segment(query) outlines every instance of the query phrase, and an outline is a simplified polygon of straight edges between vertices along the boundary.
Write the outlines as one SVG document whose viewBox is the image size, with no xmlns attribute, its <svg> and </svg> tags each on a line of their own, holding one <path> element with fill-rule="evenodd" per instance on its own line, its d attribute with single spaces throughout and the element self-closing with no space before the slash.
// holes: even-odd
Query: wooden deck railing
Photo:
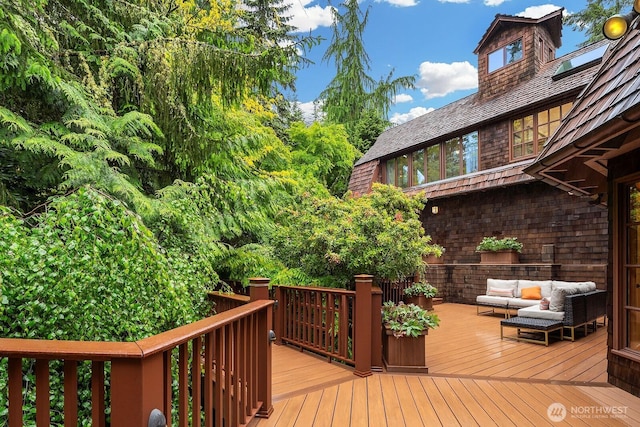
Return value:
<svg viewBox="0 0 640 427">
<path fill-rule="evenodd" d="M 408 278 L 395 280 L 385 279 L 380 281 L 379 284 L 383 294 L 382 299 L 384 301 L 392 301 L 397 304 L 404 299 L 404 289 L 412 285 L 415 280 L 415 277 L 406 277 Z"/>
<path fill-rule="evenodd" d="M 256 290 L 252 289 L 252 301 L 238 308 L 135 342 L 82 342 L 12 339 L 0 339 L 0 358 L 8 358 L 8 390 L 0 390 L 0 393 L 8 393 L 8 427 L 23 426 L 23 411 L 32 412 L 34 408 L 24 408 L 23 362 L 35 360 L 35 417 L 37 426 L 51 426 L 50 381 L 50 362 L 61 361 L 64 371 L 64 426 L 78 426 L 78 399 L 79 393 L 78 368 L 80 362 L 90 362 L 91 368 L 90 401 L 92 426 L 133 426 L 148 427 L 150 413 L 156 408 L 166 416 L 168 426 L 172 426 L 172 418 L 176 417 L 175 426 L 246 425 L 255 416 L 268 417 L 273 410 L 271 400 L 271 354 L 269 333 L 271 329 L 273 301 L 267 300 L 267 288 L 258 280 Z M 177 391 L 174 396 L 173 380 L 177 378 Z M 79 402 L 84 406 L 90 402 Z"/>
<path fill-rule="evenodd" d="M 357 275 L 355 279 L 356 291 L 332 288 L 273 285 L 273 297 L 276 301 L 273 321 L 277 344 L 291 344 L 327 357 L 329 361 L 336 360 L 354 366 L 356 375 L 365 376 L 382 369 L 381 316 L 382 298 L 383 292 L 377 287 L 372 286 L 372 275 Z M 215 310 L 219 312 L 246 303 L 248 296 L 214 292 L 209 294 L 209 298 L 216 303 Z"/>
</svg>

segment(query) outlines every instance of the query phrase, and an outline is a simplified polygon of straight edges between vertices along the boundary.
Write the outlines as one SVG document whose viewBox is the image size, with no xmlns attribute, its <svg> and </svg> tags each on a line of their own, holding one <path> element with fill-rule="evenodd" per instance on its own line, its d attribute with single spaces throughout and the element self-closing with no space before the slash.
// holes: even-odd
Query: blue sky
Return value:
<svg viewBox="0 0 640 427">
<path fill-rule="evenodd" d="M 362 0 L 360 9 L 370 8 L 369 19 L 364 35 L 364 45 L 370 59 L 370 76 L 377 80 L 387 76 L 393 68 L 395 77 L 417 75 L 417 89 L 400 93 L 391 111 L 390 118 L 393 123 L 402 123 L 475 92 L 477 88 L 477 58 L 473 51 L 497 14 L 524 16 L 538 18 L 564 6 L 565 14 L 584 10 L 587 0 L 524 1 L 520 0 Z M 313 110 L 312 103 L 335 75 L 335 67 L 321 60 L 331 39 L 331 16 L 329 3 L 325 0 L 292 0 L 292 6 L 289 12 L 292 18 L 289 23 L 299 29 L 300 33 L 321 36 L 325 39 L 319 46 L 315 46 L 306 56 L 315 63 L 298 72 L 296 85 L 298 101 L 306 114 Z M 578 44 L 585 40 L 585 34 L 564 26 L 562 36 L 562 46 L 557 52 L 558 57 L 575 50 Z M 339 3 L 335 1 L 331 3 L 340 9 Z"/>
</svg>

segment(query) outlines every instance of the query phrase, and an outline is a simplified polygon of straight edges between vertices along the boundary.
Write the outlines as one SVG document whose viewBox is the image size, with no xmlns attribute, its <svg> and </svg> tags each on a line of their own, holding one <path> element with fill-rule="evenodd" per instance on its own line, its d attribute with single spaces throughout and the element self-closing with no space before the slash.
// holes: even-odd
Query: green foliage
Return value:
<svg viewBox="0 0 640 427">
<path fill-rule="evenodd" d="M 493 251 L 510 250 L 514 250 L 518 252 L 521 252 L 523 245 L 521 242 L 518 242 L 516 237 L 507 237 L 500 239 L 494 236 L 490 237 L 484 237 L 480 243 L 476 248 L 476 251 Z"/>
<path fill-rule="evenodd" d="M 289 267 L 299 267 L 308 275 L 323 283 L 333 282 L 333 286 L 347 286 L 356 274 L 371 274 L 379 278 L 395 278 L 412 275 L 424 267 L 422 255 L 428 252 L 430 238 L 425 235 L 418 213 L 425 206 L 422 194 L 410 197 L 395 187 L 377 184 L 371 193 L 358 198 L 348 197 L 344 199 L 307 197 L 280 216 L 278 226 L 272 236 L 272 245 L 277 256 Z"/>
<path fill-rule="evenodd" d="M 438 291 L 434 286 L 426 282 L 416 282 L 411 285 L 403 290 L 403 294 L 408 297 L 413 297 L 422 295 L 428 298 L 432 298 L 436 296 Z"/>
<path fill-rule="evenodd" d="M 346 192 L 350 175 L 355 161 L 359 153 L 348 141 L 347 134 L 341 125 L 322 124 L 315 122 L 307 127 L 301 122 L 296 122 L 291 124 L 288 132 L 292 149 L 292 167 L 303 175 L 311 175 L 326 187 L 332 195 L 341 196 Z"/>
<path fill-rule="evenodd" d="M 587 40 L 580 45 L 585 46 L 604 38 L 602 30 L 603 25 L 607 18 L 616 14 L 622 13 L 623 9 L 633 5 L 633 0 L 588 0 L 586 8 L 578 12 L 573 13 L 565 17 L 564 24 L 572 26 L 574 30 L 586 31 Z"/>
<path fill-rule="evenodd" d="M 391 330 L 396 338 L 403 337 L 418 337 L 424 330 L 433 329 L 439 326 L 440 320 L 438 316 L 413 304 L 405 304 L 401 302 L 397 305 L 391 301 L 388 301 L 383 304 L 382 315 L 382 321 Z"/>
</svg>

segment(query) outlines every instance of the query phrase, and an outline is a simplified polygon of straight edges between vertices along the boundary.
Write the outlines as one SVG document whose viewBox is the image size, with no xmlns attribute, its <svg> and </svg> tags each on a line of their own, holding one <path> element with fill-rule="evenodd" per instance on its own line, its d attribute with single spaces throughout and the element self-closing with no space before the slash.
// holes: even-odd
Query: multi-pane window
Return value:
<svg viewBox="0 0 640 427">
<path fill-rule="evenodd" d="M 488 72 L 490 73 L 519 60 L 523 58 L 523 50 L 522 39 L 519 39 L 488 54 Z"/>
<path fill-rule="evenodd" d="M 624 229 L 623 234 L 626 244 L 622 275 L 622 288 L 620 294 L 622 300 L 620 306 L 622 310 L 622 329 L 623 333 L 622 340 L 623 347 L 640 353 L 640 180 L 625 185 L 624 208 Z"/>
<path fill-rule="evenodd" d="M 539 153 L 549 137 L 557 128 L 560 124 L 561 120 L 565 117 L 572 107 L 572 103 L 570 102 L 523 117 L 513 120 L 511 132 L 512 137 L 511 144 L 511 153 L 512 159 L 524 158 L 534 156 Z"/>
<path fill-rule="evenodd" d="M 472 133 L 451 139 L 443 143 L 430 146 L 386 161 L 386 183 L 403 188 L 414 186 L 471 173 L 478 170 L 478 132 Z"/>
</svg>

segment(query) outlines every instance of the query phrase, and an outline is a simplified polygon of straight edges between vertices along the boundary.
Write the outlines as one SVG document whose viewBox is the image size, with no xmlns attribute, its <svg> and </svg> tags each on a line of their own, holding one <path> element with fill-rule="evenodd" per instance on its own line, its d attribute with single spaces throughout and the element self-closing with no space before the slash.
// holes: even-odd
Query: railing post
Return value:
<svg viewBox="0 0 640 427">
<path fill-rule="evenodd" d="M 275 344 L 282 345 L 282 337 L 284 333 L 284 316 L 286 305 L 286 301 L 282 300 L 285 293 L 279 286 L 275 286 L 275 298 L 277 306 L 274 308 L 275 312 L 275 321 L 274 330 L 276 338 Z"/>
<path fill-rule="evenodd" d="M 372 376 L 371 364 L 372 366 L 372 327 L 371 323 L 372 317 L 372 288 L 373 276 L 369 275 L 355 275 L 355 300 L 354 351 L 355 367 L 354 374 L 361 377 Z"/>
<path fill-rule="evenodd" d="M 164 376 L 163 353 L 161 352 L 145 358 L 117 358 L 112 360 L 111 367 L 111 404 L 112 408 L 111 419 L 111 426 L 132 426 L 147 427 L 150 415 L 154 408 L 164 408 Z"/>
<path fill-rule="evenodd" d="M 271 279 L 265 278 L 249 278 L 250 294 L 250 301 L 265 300 L 269 300 L 269 291 L 268 286 Z"/>
<path fill-rule="evenodd" d="M 382 334 L 383 330 L 382 319 L 382 302 L 383 292 L 381 288 L 377 286 L 372 288 L 372 296 L 371 294 L 372 304 L 371 323 L 372 327 L 371 350 L 371 356 L 372 370 L 378 372 L 383 372 L 382 349 Z"/>
<path fill-rule="evenodd" d="M 257 347 L 258 369 L 258 400 L 263 402 L 256 415 L 257 417 L 268 418 L 273 411 L 272 398 L 272 358 L 270 334 L 272 329 L 273 315 L 272 310 L 274 305 L 269 305 L 266 309 L 258 312 L 258 325 L 257 329 L 258 339 Z M 267 278 L 250 278 L 250 301 L 263 300 L 269 300 L 269 296 L 268 285 L 270 280 Z"/>
</svg>

